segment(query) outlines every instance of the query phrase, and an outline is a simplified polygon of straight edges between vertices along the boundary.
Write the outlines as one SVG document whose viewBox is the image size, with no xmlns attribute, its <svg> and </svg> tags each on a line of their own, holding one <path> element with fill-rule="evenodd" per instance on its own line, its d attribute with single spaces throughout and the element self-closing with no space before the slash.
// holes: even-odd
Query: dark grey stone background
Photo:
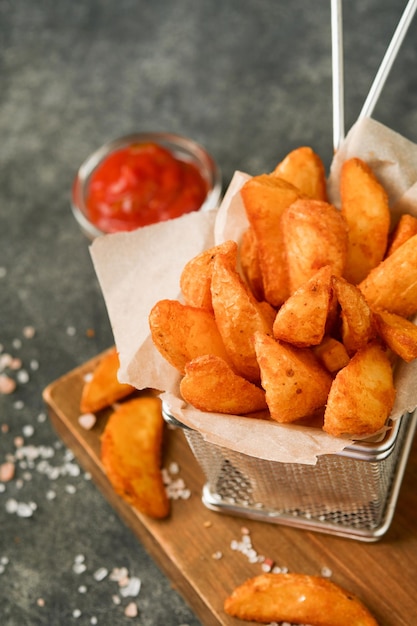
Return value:
<svg viewBox="0 0 417 626">
<path fill-rule="evenodd" d="M 0 0 L 0 343 L 4 352 L 21 358 L 30 378 L 13 395 L 0 397 L 0 464 L 16 453 L 16 437 L 24 437 L 25 444 L 55 451 L 48 464 L 62 469 L 66 454 L 48 420 L 43 420 L 42 388 L 113 343 L 111 330 L 89 256 L 88 246 L 70 212 L 69 197 L 74 172 L 90 152 L 108 140 L 133 131 L 165 130 L 186 135 L 204 144 L 218 160 L 226 187 L 235 168 L 254 174 L 270 171 L 289 150 L 303 144 L 311 145 L 329 165 L 332 153 L 330 1 L 221 0 L 84 0 Z M 47 476 L 37 460 L 33 465 L 17 464 L 15 477 L 0 494 L 0 623 L 5 626 L 90 624 L 94 615 L 101 626 L 132 623 L 173 626 L 199 623 L 83 472 L 78 475 Z M 395 0 L 352 0 L 344 6 L 346 128 L 355 121 L 404 6 Z M 374 117 L 413 140 L 417 140 L 417 23 L 413 23 L 377 106 Z M 100 567 L 127 567 L 131 575 L 142 578 L 138 620 L 123 618 L 123 607 L 112 603 L 116 583 L 94 581 L 92 573 Z M 32 516 L 25 519 L 7 511 L 11 501 L 37 504 Z M 73 573 L 74 558 L 84 554 L 87 570 L 83 575 Z M 36 328 L 35 338 L 27 339 L 22 332 L 27 325 Z M 93 338 L 86 337 L 87 328 L 96 330 Z M 82 611 L 81 618 L 72 617 L 75 609 Z M 80 585 L 87 586 L 87 594 L 79 591 Z M 56 499 L 47 499 L 52 489 Z"/>
</svg>

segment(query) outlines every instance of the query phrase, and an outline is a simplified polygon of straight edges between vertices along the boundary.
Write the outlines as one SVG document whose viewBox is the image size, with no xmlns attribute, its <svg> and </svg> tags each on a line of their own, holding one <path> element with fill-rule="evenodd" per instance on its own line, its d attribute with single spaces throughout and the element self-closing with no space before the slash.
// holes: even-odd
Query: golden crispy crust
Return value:
<svg viewBox="0 0 417 626">
<path fill-rule="evenodd" d="M 230 597 L 225 600 L 224 607 L 226 613 L 237 618 L 261 623 L 280 622 L 284 621 L 296 624 L 309 624 L 313 626 L 378 626 L 376 621 L 359 599 L 329 580 L 321 577 L 295 573 L 283 574 L 263 574 L 248 580 L 234 590 Z"/>
</svg>

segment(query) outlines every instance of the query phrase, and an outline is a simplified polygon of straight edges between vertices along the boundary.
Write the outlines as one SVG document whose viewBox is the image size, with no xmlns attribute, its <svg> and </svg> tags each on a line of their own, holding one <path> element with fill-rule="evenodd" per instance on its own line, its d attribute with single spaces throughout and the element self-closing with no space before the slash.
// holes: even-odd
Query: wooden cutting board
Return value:
<svg viewBox="0 0 417 626">
<path fill-rule="evenodd" d="M 411 626 L 417 619 L 417 469 L 417 441 L 413 444 L 392 524 L 385 536 L 376 543 L 367 543 L 269 523 L 243 519 L 208 510 L 201 501 L 204 477 L 180 429 L 166 431 L 164 467 L 175 461 L 180 467 L 179 475 L 191 491 L 190 499 L 173 500 L 170 518 L 160 521 L 152 520 L 140 514 L 116 495 L 105 474 L 100 459 L 100 439 L 108 414 L 100 414 L 92 431 L 83 429 L 78 422 L 80 397 L 86 374 L 93 370 L 100 355 L 48 385 L 43 394 L 53 426 L 66 445 L 73 450 L 83 468 L 91 474 L 96 484 L 123 520 L 127 524 L 185 599 L 205 626 L 242 626 L 247 623 L 227 616 L 222 609 L 224 600 L 234 587 L 263 571 L 260 563 L 252 563 L 242 551 L 231 549 L 232 541 L 241 542 L 243 533 L 248 532 L 254 549 L 258 555 L 272 559 L 277 566 L 295 572 L 320 575 L 324 568 L 331 571 L 333 581 L 359 596 L 372 612 L 381 626 Z"/>
</svg>

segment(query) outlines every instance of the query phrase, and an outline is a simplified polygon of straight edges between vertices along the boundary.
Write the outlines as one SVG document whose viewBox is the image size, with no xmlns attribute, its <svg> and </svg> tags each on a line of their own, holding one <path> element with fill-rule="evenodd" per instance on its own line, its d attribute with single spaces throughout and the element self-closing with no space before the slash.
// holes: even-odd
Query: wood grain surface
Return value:
<svg viewBox="0 0 417 626">
<path fill-rule="evenodd" d="M 235 586 L 263 571 L 260 563 L 251 563 L 244 553 L 231 547 L 233 541 L 242 541 L 242 532 L 248 532 L 254 549 L 259 555 L 272 559 L 277 566 L 295 572 L 320 575 L 325 568 L 331 571 L 331 579 L 361 598 L 382 626 L 411 626 L 417 622 L 417 596 L 416 592 L 417 570 L 417 446 L 414 442 L 404 477 L 393 521 L 387 533 L 378 542 L 370 543 L 230 516 L 208 510 L 201 501 L 204 477 L 180 429 L 166 429 L 164 459 L 165 468 L 174 460 L 180 467 L 179 475 L 193 494 L 189 499 L 173 500 L 170 518 L 160 521 L 152 520 L 141 515 L 116 495 L 107 479 L 100 461 L 100 436 L 108 415 L 103 411 L 92 430 L 85 430 L 79 424 L 79 401 L 85 375 L 94 368 L 99 355 L 49 385 L 42 393 L 54 427 L 66 445 L 73 450 L 83 468 L 90 472 L 96 484 L 123 520 L 169 578 L 172 584 L 186 600 L 205 626 L 240 626 L 246 623 L 224 614 L 223 602 Z"/>
</svg>

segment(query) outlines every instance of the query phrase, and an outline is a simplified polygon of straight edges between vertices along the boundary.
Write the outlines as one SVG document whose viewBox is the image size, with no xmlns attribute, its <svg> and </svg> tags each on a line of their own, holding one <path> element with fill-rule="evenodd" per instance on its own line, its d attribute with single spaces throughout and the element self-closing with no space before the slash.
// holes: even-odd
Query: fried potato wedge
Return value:
<svg viewBox="0 0 417 626">
<path fill-rule="evenodd" d="M 355 596 L 326 578 L 296 573 L 264 573 L 248 580 L 234 590 L 224 603 L 225 612 L 229 615 L 244 620 L 265 623 L 287 622 L 315 626 L 378 626 L 377 622 L 362 602 Z"/>
<path fill-rule="evenodd" d="M 309 146 L 301 146 L 288 153 L 286 157 L 275 167 L 273 174 L 291 183 L 305 195 L 311 198 L 319 200 L 327 201 L 326 176 L 324 165 L 320 157 Z"/>
<path fill-rule="evenodd" d="M 223 342 L 233 366 L 234 371 L 252 382 L 259 382 L 260 373 L 254 347 L 254 334 L 258 331 L 272 333 L 272 325 L 271 321 L 248 288 L 237 271 L 231 269 L 220 255 L 214 261 L 212 279 L 212 301 L 216 323 Z"/>
<path fill-rule="evenodd" d="M 265 300 L 274 306 L 279 306 L 285 301 L 289 294 L 286 260 L 281 222 L 283 211 L 300 196 L 300 192 L 293 185 L 274 175 L 263 174 L 252 178 L 245 183 L 240 191 L 248 220 L 255 235 L 258 249 L 259 261 L 262 274 L 264 294 Z"/>
<path fill-rule="evenodd" d="M 367 277 L 358 285 L 372 310 L 383 310 L 407 317 L 417 313 L 417 234 L 408 239 L 369 273 Z"/>
<path fill-rule="evenodd" d="M 390 255 L 406 241 L 411 237 L 417 234 L 417 218 L 412 215 L 408 214 L 402 214 L 391 236 L 390 240 L 390 244 L 386 253 L 386 257 Z"/>
<path fill-rule="evenodd" d="M 211 277 L 213 260 L 217 254 L 223 254 L 232 267 L 236 268 L 238 248 L 236 242 L 229 240 L 219 245 L 206 250 L 194 257 L 184 266 L 180 279 L 180 286 L 185 304 L 198 308 L 206 309 L 212 312 L 211 293 Z"/>
<path fill-rule="evenodd" d="M 229 358 L 217 326 L 213 313 L 205 309 L 192 307 L 173 300 L 164 299 L 156 303 L 149 314 L 149 324 L 154 345 L 166 360 L 181 373 L 185 373 L 185 365 L 194 358 L 206 354 L 212 354 L 220 357 L 229 362 Z"/>
<path fill-rule="evenodd" d="M 322 366 L 316 358 L 311 350 L 306 348 L 297 348 L 288 344 L 284 344 L 265 334 L 257 333 L 255 337 L 255 349 L 261 373 L 261 383 L 266 395 L 266 399 L 272 419 L 281 423 L 288 423 L 313 414 L 315 410 L 325 405 L 332 382 L 332 377 Z"/>
<path fill-rule="evenodd" d="M 377 329 L 380 336 L 388 347 L 397 355 L 401 357 L 404 361 L 409 362 L 417 358 L 417 327 L 414 323 L 407 319 L 398 315 L 384 311 L 375 314 L 375 320 Z"/>
<path fill-rule="evenodd" d="M 387 193 L 376 178 L 371 169 L 365 162 L 357 158 L 351 158 L 344 162 L 341 170 L 340 179 L 341 212 L 347 222 L 349 231 L 348 240 L 349 240 L 347 261 L 344 276 L 350 283 L 357 284 L 363 280 L 372 268 L 377 266 L 383 258 L 387 247 L 390 224 L 390 212 Z"/>
<path fill-rule="evenodd" d="M 321 201 L 306 199 L 300 199 L 291 204 L 282 214 L 282 228 L 284 236 L 284 246 L 286 253 L 290 293 L 294 293 L 301 285 L 311 278 L 322 267 L 327 265 L 331 266 L 333 275 L 342 275 L 344 270 L 347 256 L 348 235 L 345 221 L 338 210 L 332 205 Z"/>
<path fill-rule="evenodd" d="M 378 342 L 374 341 L 358 352 L 352 357 L 347 366 L 338 372 L 334 380 L 329 393 L 325 410 L 323 430 L 328 433 L 335 436 L 348 435 L 352 436 L 373 434 L 383 427 L 391 411 L 395 397 L 392 367 L 388 356 Z"/>
<path fill-rule="evenodd" d="M 342 340 L 350 356 L 358 350 L 364 348 L 376 335 L 376 330 L 374 322 L 373 314 L 362 293 L 358 287 L 348 282 L 344 278 L 334 276 L 332 279 L 333 288 L 341 308 L 342 331 Z"/>
<path fill-rule="evenodd" d="M 239 415 L 251 413 L 267 409 L 264 390 L 251 383 L 244 378 L 234 373 L 227 363 L 220 358 L 210 355 L 206 355 L 195 359 L 186 365 L 185 374 L 180 384 L 180 391 L 184 399 L 196 408 L 204 411 Z"/>
<path fill-rule="evenodd" d="M 91 377 L 83 386 L 80 402 L 80 409 L 82 413 L 95 413 L 132 394 L 136 389 L 132 386 L 119 382 L 117 377 L 120 364 L 118 354 L 115 346 L 105 353 L 94 370 Z"/>
<path fill-rule="evenodd" d="M 240 261 L 244 277 L 256 299 L 261 302 L 264 298 L 264 295 L 262 273 L 259 261 L 258 248 L 255 234 L 252 228 L 250 227 L 243 233 L 239 250 Z"/>
<path fill-rule="evenodd" d="M 101 459 L 106 474 L 116 492 L 125 500 L 143 514 L 153 518 L 164 518 L 168 516 L 170 509 L 170 505 L 163 481 L 161 470 L 161 462 L 164 422 L 161 410 L 161 401 L 154 397 L 141 397 L 128 400 L 122 404 L 111 414 L 101 437 Z"/>
<path fill-rule="evenodd" d="M 332 270 L 331 266 L 326 266 L 317 271 L 315 275 L 295 291 L 280 308 L 276 316 L 273 327 L 273 334 L 275 338 L 299 347 L 306 347 L 320 344 L 325 333 L 328 314 L 332 304 Z"/>
<path fill-rule="evenodd" d="M 343 343 L 330 336 L 326 336 L 321 343 L 313 348 L 314 354 L 330 373 L 335 373 L 347 365 L 350 359 L 349 355 Z"/>
</svg>

